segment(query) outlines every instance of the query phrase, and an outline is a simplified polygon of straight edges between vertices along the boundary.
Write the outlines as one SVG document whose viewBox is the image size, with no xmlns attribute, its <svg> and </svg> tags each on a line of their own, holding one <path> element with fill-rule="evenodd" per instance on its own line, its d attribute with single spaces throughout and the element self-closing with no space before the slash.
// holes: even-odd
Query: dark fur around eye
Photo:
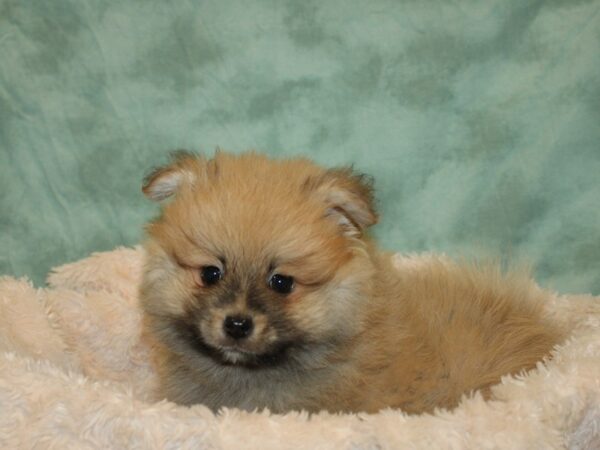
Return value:
<svg viewBox="0 0 600 450">
<path fill-rule="evenodd" d="M 222 277 L 222 272 L 218 267 L 214 266 L 205 266 L 200 269 L 202 282 L 207 286 L 213 285 L 220 281 Z"/>
<path fill-rule="evenodd" d="M 294 279 L 293 277 L 280 274 L 274 274 L 269 281 L 269 287 L 274 291 L 283 294 L 289 294 L 293 290 L 294 286 Z"/>
</svg>

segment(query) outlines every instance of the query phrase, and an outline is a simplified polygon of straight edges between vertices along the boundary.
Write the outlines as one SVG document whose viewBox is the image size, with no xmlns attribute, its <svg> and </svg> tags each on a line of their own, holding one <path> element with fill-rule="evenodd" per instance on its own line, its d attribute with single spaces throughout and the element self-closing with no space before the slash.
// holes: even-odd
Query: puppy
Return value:
<svg viewBox="0 0 600 450">
<path fill-rule="evenodd" d="M 275 413 L 293 410 L 344 412 L 374 412 L 390 406 L 413 414 L 456 406 L 463 395 L 480 389 L 486 397 L 500 377 L 533 368 L 562 338 L 561 331 L 544 317 L 543 293 L 524 277 L 501 274 L 497 269 L 460 265 L 431 256 L 420 268 L 410 263 L 396 269 L 389 254 L 379 250 L 365 232 L 378 221 L 370 179 L 349 169 L 324 169 L 305 159 L 272 160 L 254 153 L 235 155 L 219 152 L 211 159 L 180 152 L 169 166 L 157 170 L 146 179 L 143 191 L 151 200 L 164 201 L 161 215 L 147 226 L 146 258 L 141 294 L 146 334 L 151 337 L 163 397 L 184 405 L 201 403 L 215 410 L 225 406 L 251 410 L 267 408 Z"/>
</svg>

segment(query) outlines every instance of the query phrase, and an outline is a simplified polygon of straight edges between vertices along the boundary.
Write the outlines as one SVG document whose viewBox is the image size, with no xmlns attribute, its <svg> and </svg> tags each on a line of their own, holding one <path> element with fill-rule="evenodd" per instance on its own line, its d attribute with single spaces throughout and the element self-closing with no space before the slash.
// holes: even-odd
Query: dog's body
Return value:
<svg viewBox="0 0 600 450">
<path fill-rule="evenodd" d="M 277 413 L 292 410 L 371 411 L 397 406 L 410 413 L 455 406 L 463 394 L 481 389 L 485 396 L 501 376 L 533 368 L 561 338 L 561 332 L 543 317 L 543 294 L 524 277 L 503 275 L 491 267 L 477 268 L 431 257 L 424 268 L 394 267 L 389 254 L 379 251 L 363 232 L 377 220 L 369 183 L 348 169 L 325 170 L 305 160 L 273 161 L 252 153 L 239 156 L 218 153 L 212 161 L 190 155 L 179 156 L 173 164 L 152 174 L 145 186 L 145 193 L 154 200 L 175 196 L 164 208 L 162 216 L 149 226 L 148 254 L 141 294 L 148 334 L 154 341 L 155 354 L 164 397 L 182 404 L 202 403 L 212 408 L 235 407 L 250 410 L 266 408 Z"/>
</svg>

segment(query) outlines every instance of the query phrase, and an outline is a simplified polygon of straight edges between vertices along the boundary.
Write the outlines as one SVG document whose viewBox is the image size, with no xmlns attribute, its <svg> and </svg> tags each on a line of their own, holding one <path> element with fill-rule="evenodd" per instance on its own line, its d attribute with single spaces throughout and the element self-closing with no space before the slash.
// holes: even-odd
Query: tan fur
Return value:
<svg viewBox="0 0 600 450">
<path fill-rule="evenodd" d="M 163 208 L 162 215 L 148 226 L 147 258 L 141 294 L 147 333 L 155 340 L 155 358 L 162 382 L 162 396 L 182 404 L 204 403 L 215 410 L 225 406 L 281 412 L 294 409 L 373 412 L 389 406 L 415 413 L 456 406 L 462 395 L 478 389 L 489 395 L 489 387 L 499 382 L 501 376 L 533 368 L 561 339 L 560 329 L 545 319 L 541 293 L 526 276 L 503 274 L 493 266 L 479 267 L 433 258 L 427 272 L 393 267 L 389 254 L 379 251 L 364 231 L 377 220 L 369 181 L 348 169 L 325 170 L 306 160 L 273 161 L 252 152 L 237 156 L 218 152 L 212 160 L 187 154 L 179 155 L 170 167 L 158 170 L 145 182 L 144 193 L 157 200 L 173 197 Z M 232 349 L 221 334 L 224 316 L 235 313 L 251 313 L 256 324 L 252 336 Z M 243 364 L 247 355 L 264 355 L 280 341 L 296 336 L 302 345 L 292 345 L 278 364 L 250 367 Z M 210 264 L 225 271 L 222 282 L 227 304 L 197 278 L 199 269 Z M 288 296 L 270 296 L 266 282 L 271 271 L 295 277 L 295 288 Z M 194 340 L 181 337 L 191 329 L 228 362 L 224 365 L 192 348 Z M 252 298 L 261 298 L 261 307 L 253 306 Z"/>
</svg>

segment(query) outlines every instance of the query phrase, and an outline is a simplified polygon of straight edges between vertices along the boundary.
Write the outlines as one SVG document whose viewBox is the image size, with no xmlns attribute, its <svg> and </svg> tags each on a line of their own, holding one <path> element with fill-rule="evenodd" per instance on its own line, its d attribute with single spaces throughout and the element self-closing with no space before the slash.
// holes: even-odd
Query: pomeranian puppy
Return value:
<svg viewBox="0 0 600 450">
<path fill-rule="evenodd" d="M 394 267 L 390 253 L 380 251 L 365 232 L 378 221 L 370 179 L 348 168 L 324 169 L 305 159 L 273 160 L 255 153 L 236 155 L 218 152 L 210 159 L 188 153 L 179 153 L 171 164 L 152 173 L 146 180 L 142 190 L 151 200 L 165 200 L 161 215 L 147 226 L 146 258 L 141 294 L 145 331 L 151 339 L 163 397 L 183 405 L 201 403 L 215 410 L 224 407 L 281 412 L 296 410 L 342 412 L 374 412 L 390 406 L 413 414 L 456 406 L 464 394 L 479 390 L 489 397 L 491 388 L 502 376 L 534 368 L 561 339 L 561 331 L 544 316 L 544 293 L 525 277 L 501 274 L 497 269 L 457 264 L 432 256 L 423 267 Z"/>
</svg>

